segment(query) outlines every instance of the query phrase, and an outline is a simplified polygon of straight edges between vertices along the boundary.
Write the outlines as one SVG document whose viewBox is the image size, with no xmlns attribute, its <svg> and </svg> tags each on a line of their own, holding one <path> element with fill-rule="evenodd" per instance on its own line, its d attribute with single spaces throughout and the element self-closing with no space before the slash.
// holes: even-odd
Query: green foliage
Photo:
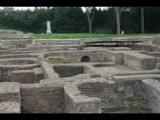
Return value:
<svg viewBox="0 0 160 120">
<path fill-rule="evenodd" d="M 97 63 L 99 64 L 95 64 L 92 66 L 97 67 L 106 67 L 107 65 L 108 64 Z"/>
<path fill-rule="evenodd" d="M 56 59 L 52 59 L 48 61 L 52 64 L 63 63 L 65 64 L 70 63 L 71 63 L 71 60 L 67 58 L 64 57 L 58 60 Z"/>
<path fill-rule="evenodd" d="M 63 64 L 67 63 L 71 63 L 71 60 L 67 58 L 63 57 L 65 58 L 62 58 L 62 63 L 65 63 Z"/>
<path fill-rule="evenodd" d="M 101 28 L 97 30 L 93 33 L 98 34 L 112 34 L 112 31 L 110 29 L 106 29 L 106 30 L 103 28 Z"/>
<path fill-rule="evenodd" d="M 32 11 L 30 10 L 15 10 L 11 7 L 4 7 L 6 8 L 0 10 L 0 29 L 12 29 L 19 30 L 25 32 L 31 32 L 36 34 L 45 33 L 46 31 L 46 21 L 51 21 L 51 29 L 53 33 L 88 33 L 88 23 L 86 15 L 86 13 L 82 11 L 81 7 L 52 7 L 49 9 L 40 8 Z M 95 14 L 92 25 L 93 27 L 93 33 L 100 34 L 115 34 L 116 32 L 116 26 L 115 11 L 113 7 L 109 7 L 109 9 L 107 10 L 96 9 Z M 121 12 L 121 30 L 125 30 L 125 34 L 136 34 L 141 32 L 141 24 L 140 7 L 122 7 Z M 160 17 L 160 8 L 158 7 L 145 7 L 144 14 L 144 23 L 145 33 L 159 33 L 160 29 L 160 23 L 159 25 Z M 68 38 L 70 37 L 64 36 L 60 36 L 64 38 Z"/>
</svg>

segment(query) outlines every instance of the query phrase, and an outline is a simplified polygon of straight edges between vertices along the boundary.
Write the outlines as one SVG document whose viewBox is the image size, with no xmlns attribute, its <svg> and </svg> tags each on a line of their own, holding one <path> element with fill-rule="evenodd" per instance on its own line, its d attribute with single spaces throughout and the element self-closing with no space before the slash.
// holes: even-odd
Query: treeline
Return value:
<svg viewBox="0 0 160 120">
<path fill-rule="evenodd" d="M 81 7 L 51 7 L 47 9 L 43 8 L 40 8 L 32 10 L 15 10 L 11 7 L 7 7 L 3 9 L 0 9 L 0 29 L 12 29 L 19 30 L 24 32 L 41 33 L 45 33 L 46 31 L 46 21 L 51 21 L 51 29 L 53 33 L 89 33 L 87 17 L 85 12 L 83 12 Z M 107 10 L 95 9 L 94 14 L 94 18 L 92 24 L 92 29 L 93 33 L 99 33 L 112 34 L 116 33 L 116 20 L 115 11 L 113 7 L 109 7 Z M 121 30 L 124 30 L 126 34 L 127 33 L 141 33 L 141 16 L 140 7 L 122 7 L 120 12 Z M 160 31 L 160 7 L 145 7 L 144 12 L 144 33 L 159 33 Z"/>
</svg>

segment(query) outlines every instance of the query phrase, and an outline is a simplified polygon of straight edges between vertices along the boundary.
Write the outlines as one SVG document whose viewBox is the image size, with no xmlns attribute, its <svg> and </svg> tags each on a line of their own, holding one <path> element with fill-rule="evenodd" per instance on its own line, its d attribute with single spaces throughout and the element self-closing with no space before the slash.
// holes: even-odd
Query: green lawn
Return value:
<svg viewBox="0 0 160 120">
<path fill-rule="evenodd" d="M 62 34 L 56 33 L 52 33 L 54 34 L 33 34 L 33 37 L 31 38 L 26 38 L 27 40 L 30 39 L 34 38 L 37 39 L 46 39 L 61 38 L 99 38 L 114 37 L 120 37 L 120 35 L 114 34 L 97 34 L 81 33 L 60 33 Z M 149 36 L 156 35 L 158 34 L 126 34 L 123 36 Z M 0 38 L 0 40 L 17 40 L 21 39 L 20 40 L 24 39 L 25 40 L 24 38 Z"/>
<path fill-rule="evenodd" d="M 54 34 L 42 34 L 44 35 L 38 34 L 34 34 L 33 37 L 36 38 L 48 39 L 57 38 L 98 38 L 113 37 L 120 37 L 120 35 L 114 34 L 96 34 L 82 33 L 74 33 L 76 34 L 72 33 L 67 33 L 69 34 L 65 33 L 60 34 L 56 33 L 52 33 Z M 156 34 L 125 34 L 125 36 L 149 36 L 154 35 Z"/>
</svg>

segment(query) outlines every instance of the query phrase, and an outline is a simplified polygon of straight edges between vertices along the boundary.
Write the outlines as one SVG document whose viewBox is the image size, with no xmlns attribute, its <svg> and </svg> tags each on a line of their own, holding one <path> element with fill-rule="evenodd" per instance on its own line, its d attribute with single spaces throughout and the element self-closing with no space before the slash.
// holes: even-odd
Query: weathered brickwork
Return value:
<svg viewBox="0 0 160 120">
<path fill-rule="evenodd" d="M 157 63 L 157 59 L 154 57 L 148 55 L 140 54 L 142 53 L 132 52 L 125 52 L 124 57 L 124 64 L 137 70 L 151 70 L 155 68 Z"/>
<path fill-rule="evenodd" d="M 151 113 L 159 113 L 160 111 L 159 97 L 160 63 L 160 48 L 157 44 L 160 37 L 149 37 L 127 37 L 105 38 L 97 39 L 99 38 L 87 39 L 51 39 L 15 40 L 8 40 L 0 41 L 0 113 L 75 113 Z M 144 41 L 128 48 L 124 47 L 86 47 L 83 41 L 94 40 L 102 40 L 141 40 Z"/>
<path fill-rule="evenodd" d="M 34 83 L 34 71 L 32 70 L 14 70 L 16 71 L 12 71 L 10 77 L 10 81 L 13 82 L 20 82 L 21 84 L 28 83 Z"/>
<path fill-rule="evenodd" d="M 83 66 L 73 66 L 69 65 L 71 66 L 67 65 L 60 65 L 56 66 L 53 66 L 53 70 L 54 69 L 56 73 L 58 73 L 60 77 L 70 77 L 75 75 L 84 73 L 84 69 Z"/>
<path fill-rule="evenodd" d="M 64 101 L 63 94 L 63 86 L 58 84 L 56 87 L 56 83 L 52 84 L 54 85 L 49 86 L 45 85 L 46 86 L 42 86 L 39 84 L 29 84 L 21 85 L 21 104 L 23 111 L 27 111 L 29 113 L 63 113 L 64 108 L 63 107 L 63 99 Z"/>
<path fill-rule="evenodd" d="M 124 62 L 124 53 L 120 51 L 109 51 L 108 49 L 107 53 L 107 57 L 109 61 L 111 61 L 116 64 L 122 64 L 123 66 Z"/>
<path fill-rule="evenodd" d="M 160 92 L 159 88 L 160 84 L 159 80 L 153 79 L 145 79 L 141 82 L 143 82 L 143 87 L 144 91 L 146 94 L 147 99 L 149 102 L 150 107 L 152 108 L 152 112 L 155 113 L 160 113 L 160 108 L 159 110 L 160 106 Z"/>
<path fill-rule="evenodd" d="M 63 112 L 68 113 L 101 113 L 101 103 L 99 99 L 94 97 L 91 98 L 84 95 L 81 95 L 81 94 L 76 86 L 71 85 L 67 85 L 65 86 L 64 87 L 64 93 L 65 91 L 64 95 L 65 105 L 65 111 Z"/>
</svg>

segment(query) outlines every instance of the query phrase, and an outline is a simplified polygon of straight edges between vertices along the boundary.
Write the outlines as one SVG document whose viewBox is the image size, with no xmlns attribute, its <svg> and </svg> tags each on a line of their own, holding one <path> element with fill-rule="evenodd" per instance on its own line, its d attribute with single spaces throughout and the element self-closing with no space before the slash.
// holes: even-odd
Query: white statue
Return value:
<svg viewBox="0 0 160 120">
<path fill-rule="evenodd" d="M 46 33 L 48 34 L 52 33 L 51 30 L 51 26 L 50 21 L 47 21 L 47 28 Z"/>
<path fill-rule="evenodd" d="M 121 32 L 121 36 L 124 36 L 124 31 L 122 30 Z"/>
</svg>

